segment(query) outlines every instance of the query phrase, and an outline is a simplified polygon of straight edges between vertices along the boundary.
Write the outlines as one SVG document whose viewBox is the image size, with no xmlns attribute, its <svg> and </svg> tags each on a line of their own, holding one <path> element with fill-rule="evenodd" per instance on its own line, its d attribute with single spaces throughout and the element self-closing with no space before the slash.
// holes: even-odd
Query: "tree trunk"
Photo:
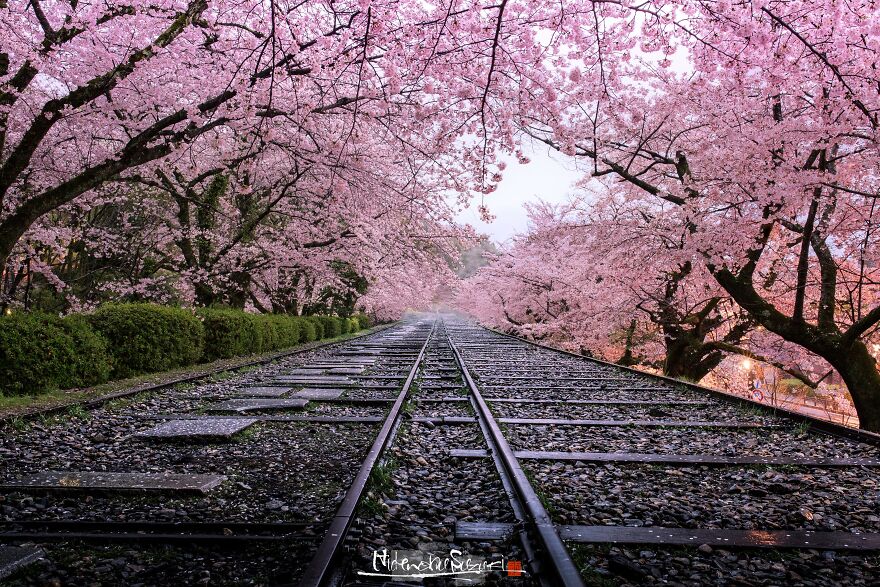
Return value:
<svg viewBox="0 0 880 587">
<path fill-rule="evenodd" d="M 8 263 L 13 250 L 18 241 L 27 228 L 22 228 L 8 221 L 0 223 L 0 268 L 8 267 Z"/>
<path fill-rule="evenodd" d="M 835 368 L 843 379 L 851 396 L 860 421 L 860 428 L 873 432 L 880 432 L 880 377 L 875 358 L 870 354 L 866 345 L 860 341 L 856 341 L 847 348 L 825 357 Z"/>
<path fill-rule="evenodd" d="M 844 334 L 834 325 L 832 318 L 826 318 L 825 329 L 799 320 L 795 320 L 781 313 L 758 294 L 751 283 L 751 267 L 736 277 L 727 269 L 714 270 L 713 274 L 719 283 L 757 322 L 784 339 L 799 345 L 828 361 L 841 375 L 851 396 L 860 421 L 860 428 L 873 432 L 880 432 L 880 373 L 877 369 L 876 361 L 862 341 L 857 338 L 868 327 L 853 333 L 853 327 Z M 863 317 L 869 325 L 875 323 L 873 315 Z"/>
<path fill-rule="evenodd" d="M 634 318 L 630 323 L 629 327 L 627 328 L 625 342 L 625 349 L 623 355 L 616 363 L 625 366 L 632 366 L 638 363 L 638 361 L 635 357 L 632 351 L 633 347 L 633 337 L 637 326 L 637 322 Z"/>
<path fill-rule="evenodd" d="M 212 288 L 208 285 L 204 283 L 196 283 L 194 287 L 196 305 L 204 307 L 211 307 L 216 301 L 216 296 Z"/>
<path fill-rule="evenodd" d="M 663 374 L 670 377 L 685 379 L 696 383 L 700 381 L 710 372 L 721 363 L 724 357 L 723 353 L 709 350 L 703 342 L 692 336 L 685 333 L 679 337 L 671 338 L 667 333 L 666 338 L 666 357 L 663 367 Z"/>
</svg>

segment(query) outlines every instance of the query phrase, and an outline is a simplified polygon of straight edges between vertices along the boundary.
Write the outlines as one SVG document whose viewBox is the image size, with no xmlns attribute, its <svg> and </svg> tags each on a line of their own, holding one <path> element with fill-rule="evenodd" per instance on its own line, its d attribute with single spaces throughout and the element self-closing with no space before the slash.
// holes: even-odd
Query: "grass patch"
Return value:
<svg viewBox="0 0 880 587">
<path fill-rule="evenodd" d="M 243 443 L 247 442 L 251 440 L 257 435 L 259 426 L 255 424 L 243 430 L 235 435 L 234 436 L 234 441 L 239 443 Z"/>
<path fill-rule="evenodd" d="M 537 496 L 550 517 L 552 518 L 556 513 L 555 509 L 552 504 L 540 488 L 539 484 L 534 475 L 529 469 L 523 467 L 523 471 L 530 484 L 534 489 Z"/>
<path fill-rule="evenodd" d="M 104 408 L 108 410 L 119 410 L 127 408 L 140 401 L 143 401 L 148 396 L 149 392 L 143 392 L 111 400 L 104 404 Z"/>
<path fill-rule="evenodd" d="M 23 418 L 18 416 L 14 416 L 8 420 L 7 425 L 10 428 L 18 432 L 22 432 L 30 430 L 31 426 L 30 422 Z"/>
<path fill-rule="evenodd" d="M 91 413 L 87 410 L 80 404 L 69 406 L 66 411 L 67 415 L 73 418 L 81 420 L 89 420 L 91 417 Z"/>
<path fill-rule="evenodd" d="M 359 507 L 359 516 L 364 517 L 374 517 L 382 515 L 385 511 L 384 503 L 379 499 L 373 495 L 367 495 L 362 501 Z"/>
<path fill-rule="evenodd" d="M 592 549 L 586 545 L 569 543 L 567 546 L 573 562 L 581 575 L 586 585 L 593 587 L 617 587 L 620 583 L 612 577 L 600 573 L 590 564 L 591 552 Z"/>
<path fill-rule="evenodd" d="M 390 457 L 383 462 L 374 466 L 370 474 L 367 484 L 368 491 L 380 494 L 384 493 L 388 494 L 392 494 L 394 488 L 392 479 L 394 471 L 396 470 L 398 465 L 394 457 Z"/>
<path fill-rule="evenodd" d="M 362 500 L 359 506 L 358 515 L 365 517 L 381 516 L 385 511 L 386 507 L 381 498 L 382 494 L 389 495 L 394 495 L 393 474 L 399 465 L 393 456 L 387 458 L 382 462 L 374 466 L 371 472 L 366 485 L 366 495 Z"/>
<path fill-rule="evenodd" d="M 809 432 L 811 425 L 811 423 L 807 421 L 802 421 L 797 423 L 794 427 L 794 432 L 799 435 L 803 435 Z"/>
</svg>

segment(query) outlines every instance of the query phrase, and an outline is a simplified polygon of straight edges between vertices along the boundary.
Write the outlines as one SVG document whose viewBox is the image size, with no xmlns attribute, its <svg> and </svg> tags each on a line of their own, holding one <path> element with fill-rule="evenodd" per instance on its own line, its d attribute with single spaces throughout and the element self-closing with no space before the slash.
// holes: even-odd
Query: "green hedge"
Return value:
<svg viewBox="0 0 880 587">
<path fill-rule="evenodd" d="M 313 319 L 298 316 L 250 314 L 234 310 L 206 309 L 198 312 L 204 323 L 206 334 L 204 361 L 209 361 L 257 352 L 264 352 L 286 348 L 318 339 Z M 326 331 L 322 327 L 321 334 Z"/>
<path fill-rule="evenodd" d="M 353 317 L 358 321 L 359 329 L 364 329 L 368 328 L 372 325 L 372 321 L 367 315 L 363 313 L 358 314 Z"/>
<path fill-rule="evenodd" d="M 309 316 L 305 318 L 309 324 L 311 324 L 315 331 L 315 340 L 320 340 L 325 338 L 325 329 L 323 321 L 321 320 L 319 316 Z"/>
<path fill-rule="evenodd" d="M 140 374 L 163 371 L 197 363 L 203 355 L 205 339 L 205 330 L 199 318 L 192 312 L 184 309 L 148 304 L 110 304 L 102 307 L 88 318 L 92 327 L 107 340 L 109 349 L 114 361 L 113 378 L 122 378 Z"/>
<path fill-rule="evenodd" d="M 205 334 L 204 354 L 202 360 L 207 362 L 262 351 L 265 331 L 253 317 L 244 312 L 232 310 L 214 309 L 202 309 L 197 312 L 198 317 L 203 323 Z"/>
<path fill-rule="evenodd" d="M 33 394 L 56 389 L 79 387 L 97 384 L 108 380 L 111 372 L 111 360 L 105 340 L 94 333 L 84 318 L 76 315 L 65 319 L 43 314 L 18 314 L 0 318 L 0 391 L 5 395 Z"/>
<path fill-rule="evenodd" d="M 300 342 L 303 343 L 311 342 L 319 339 L 318 333 L 314 322 L 305 318 L 301 318 L 298 322 L 300 330 Z"/>
<path fill-rule="evenodd" d="M 321 323 L 323 327 L 323 338 L 333 338 L 342 335 L 339 319 L 331 316 L 317 316 L 317 318 Z"/>
<path fill-rule="evenodd" d="M 0 318 L 0 393 L 7 395 L 35 394 L 51 390 L 89 386 L 117 378 L 167 370 L 213 360 L 287 348 L 300 344 L 357 331 L 369 324 L 365 317 L 297 316 L 274 314 L 252 314 L 237 310 L 209 308 L 196 311 L 150 304 L 110 304 L 102 307 L 92 315 L 72 315 L 65 318 L 42 314 L 16 314 Z"/>
</svg>

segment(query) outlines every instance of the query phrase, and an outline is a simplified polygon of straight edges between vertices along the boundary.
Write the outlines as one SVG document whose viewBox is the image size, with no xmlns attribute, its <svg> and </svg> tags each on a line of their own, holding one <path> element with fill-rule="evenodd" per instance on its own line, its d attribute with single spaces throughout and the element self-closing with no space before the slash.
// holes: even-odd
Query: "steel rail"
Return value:
<svg viewBox="0 0 880 587">
<path fill-rule="evenodd" d="M 530 345 L 586 361 L 612 367 L 639 375 L 651 379 L 662 381 L 669 384 L 681 386 L 703 393 L 727 402 L 750 407 L 757 407 L 764 411 L 796 422 L 809 424 L 810 428 L 828 434 L 874 445 L 880 446 L 880 434 L 846 426 L 783 408 L 768 405 L 751 399 L 738 396 L 716 389 L 662 375 L 645 372 L 629 367 L 594 358 L 581 355 L 517 336 L 506 333 L 474 323 L 481 328 L 500 336 L 508 338 Z"/>
<path fill-rule="evenodd" d="M 471 375 L 463 358 L 451 337 L 447 333 L 447 339 L 473 399 L 479 419 L 488 431 L 492 446 L 492 453 L 497 456 L 503 468 L 498 470 L 503 479 L 506 475 L 510 480 L 516 493 L 512 497 L 516 497 L 526 515 L 524 521 L 527 527 L 535 533 L 538 542 L 537 555 L 537 568 L 533 569 L 539 581 L 546 585 L 570 587 L 584 587 L 585 583 L 560 537 L 556 528 L 518 461 Z"/>
<path fill-rule="evenodd" d="M 435 319 L 397 398 L 394 403 L 383 425 L 348 490 L 312 560 L 299 583 L 300 587 L 319 587 L 333 583 L 338 577 L 336 564 L 340 558 L 345 539 L 355 518 L 358 506 L 363 498 L 370 475 L 394 437 L 400 424 L 401 415 L 409 393 L 436 327 L 437 321 Z"/>
<path fill-rule="evenodd" d="M 343 344 L 375 334 L 393 326 L 399 322 L 393 322 L 372 328 L 367 331 L 342 340 L 333 340 L 314 344 L 308 343 L 292 350 L 282 351 L 267 357 L 250 361 L 232 366 L 217 367 L 154 384 L 141 385 L 93 398 L 89 398 L 49 407 L 29 411 L 18 414 L 9 414 L 0 416 L 0 425 L 8 423 L 16 419 L 30 420 L 53 415 L 62 414 L 75 407 L 81 407 L 85 409 L 94 409 L 114 400 L 132 396 L 137 394 L 162 390 L 181 384 L 195 382 L 220 373 L 233 372 L 250 367 L 268 364 L 275 361 L 322 348 Z"/>
</svg>

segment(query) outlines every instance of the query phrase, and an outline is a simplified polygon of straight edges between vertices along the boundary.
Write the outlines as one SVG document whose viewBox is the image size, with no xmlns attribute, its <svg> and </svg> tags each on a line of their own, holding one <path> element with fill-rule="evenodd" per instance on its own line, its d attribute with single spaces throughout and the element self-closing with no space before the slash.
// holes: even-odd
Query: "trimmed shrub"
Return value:
<svg viewBox="0 0 880 587">
<path fill-rule="evenodd" d="M 119 378 L 145 373 L 163 371 L 196 363 L 203 357 L 205 332 L 201 321 L 191 312 L 181 309 L 148 304 L 110 304 L 102 307 L 88 318 L 91 326 L 106 339 L 109 351 L 113 359 L 113 376 Z"/>
<path fill-rule="evenodd" d="M 356 332 L 360 330 L 360 325 L 356 317 L 351 317 L 346 319 L 349 323 L 349 332 Z"/>
<path fill-rule="evenodd" d="M 359 329 L 365 329 L 371 327 L 371 320 L 366 314 L 362 313 L 358 313 L 355 317 L 359 324 Z"/>
<path fill-rule="evenodd" d="M 350 324 L 347 319 L 339 317 L 334 317 L 339 329 L 340 335 L 344 335 L 349 333 Z"/>
<path fill-rule="evenodd" d="M 313 325 L 315 332 L 315 336 L 314 340 L 320 340 L 326 337 L 325 332 L 325 328 L 324 323 L 319 316 L 309 316 L 304 319 Z"/>
<path fill-rule="evenodd" d="M 90 329 L 88 323 L 80 317 L 65 319 L 43 314 L 17 314 L 12 316 L 0 318 L 0 393 L 11 395 L 38 394 L 53 389 L 76 387 L 100 383 L 108 379 L 110 372 L 110 360 L 105 342 Z"/>
<path fill-rule="evenodd" d="M 0 318 L 0 394 L 36 394 L 51 390 L 95 385 L 110 379 L 163 371 L 206 361 L 289 348 L 299 344 L 336 336 L 361 329 L 359 319 L 328 316 L 298 316 L 278 314 L 250 314 L 239 310 L 212 308 L 199 310 L 195 313 L 183 309 L 147 304 L 110 304 L 102 307 L 92 315 L 73 315 L 63 318 L 45 314 L 18 314 Z"/>
<path fill-rule="evenodd" d="M 323 326 L 323 334 L 322 338 L 334 338 L 340 335 L 340 324 L 337 318 L 332 316 L 319 316 L 317 317 Z"/>
<path fill-rule="evenodd" d="M 112 359 L 106 340 L 92 329 L 87 318 L 82 315 L 71 315 L 61 319 L 61 326 L 72 340 L 74 352 L 73 356 L 68 364 L 68 374 L 58 382 L 59 389 L 68 389 L 78 387 L 86 387 L 109 381 L 112 370 Z"/>
<path fill-rule="evenodd" d="M 197 314 L 204 327 L 204 351 L 201 360 L 206 362 L 259 352 L 262 348 L 263 340 L 262 334 L 263 330 L 259 324 L 259 319 L 254 315 L 235 310 L 206 308 L 198 310 Z"/>
<path fill-rule="evenodd" d="M 280 329 L 282 322 L 274 320 L 275 315 L 257 314 L 251 317 L 258 332 L 260 345 L 260 349 L 249 351 L 254 353 L 259 352 L 266 352 L 282 348 L 283 345 L 280 339 Z"/>
<path fill-rule="evenodd" d="M 316 322 L 305 317 L 298 317 L 296 321 L 300 329 L 300 337 L 299 342 L 302 343 L 311 342 L 319 339 Z"/>
<path fill-rule="evenodd" d="M 295 316 L 283 315 L 268 315 L 264 317 L 273 324 L 276 336 L 276 341 L 273 349 L 281 349 L 291 347 L 301 342 L 302 330 L 301 322 L 299 318 Z"/>
</svg>

